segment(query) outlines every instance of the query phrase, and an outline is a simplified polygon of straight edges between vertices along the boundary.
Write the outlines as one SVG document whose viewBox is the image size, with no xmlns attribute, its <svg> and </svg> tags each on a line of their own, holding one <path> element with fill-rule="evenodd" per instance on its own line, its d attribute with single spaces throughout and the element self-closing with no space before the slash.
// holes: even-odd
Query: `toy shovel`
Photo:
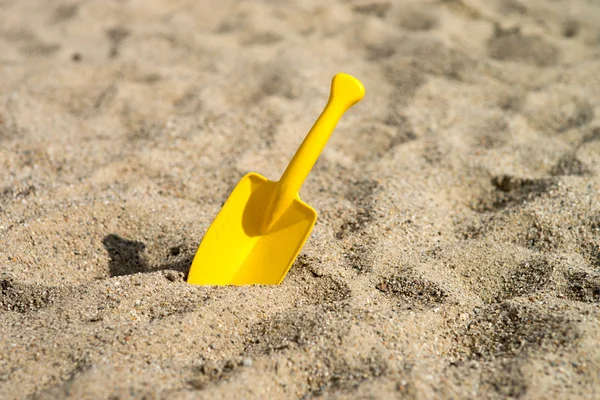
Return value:
<svg viewBox="0 0 600 400">
<path fill-rule="evenodd" d="M 241 179 L 205 234 L 192 263 L 187 283 L 201 285 L 230 285 L 275 284 L 281 283 L 310 234 L 317 219 L 317 212 L 299 198 L 299 190 L 315 163 L 344 112 L 363 98 L 365 90 L 361 82 L 348 74 L 338 73 L 332 80 L 329 102 L 302 143 L 279 181 L 274 182 L 256 173 L 249 173 Z"/>
</svg>

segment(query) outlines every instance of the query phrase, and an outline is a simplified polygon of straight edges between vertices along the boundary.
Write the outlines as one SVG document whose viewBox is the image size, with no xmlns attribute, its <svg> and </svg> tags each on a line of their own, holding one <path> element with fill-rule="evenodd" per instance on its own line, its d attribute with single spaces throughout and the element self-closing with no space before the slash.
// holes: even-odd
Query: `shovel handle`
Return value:
<svg viewBox="0 0 600 400">
<path fill-rule="evenodd" d="M 343 73 L 338 73 L 332 79 L 329 99 L 325 108 L 303 141 L 282 176 L 279 182 L 281 189 L 280 195 L 284 197 L 290 196 L 295 197 L 316 162 L 343 114 L 351 107 L 357 103 L 364 97 L 365 89 L 362 83 L 353 76 Z"/>
<path fill-rule="evenodd" d="M 267 233 L 275 222 L 279 219 L 297 196 L 301 187 L 320 155 L 342 115 L 351 107 L 357 103 L 364 97 L 365 89 L 362 83 L 353 76 L 343 73 L 338 73 L 332 78 L 329 100 L 323 111 L 303 141 L 277 184 L 277 188 L 266 210 L 261 230 L 263 233 Z"/>
</svg>

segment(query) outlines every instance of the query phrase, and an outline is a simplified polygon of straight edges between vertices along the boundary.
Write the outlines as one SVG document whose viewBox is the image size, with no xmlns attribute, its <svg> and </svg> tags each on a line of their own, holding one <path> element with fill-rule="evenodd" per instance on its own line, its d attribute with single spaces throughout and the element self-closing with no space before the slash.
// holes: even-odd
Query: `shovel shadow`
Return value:
<svg viewBox="0 0 600 400">
<path fill-rule="evenodd" d="M 110 277 L 129 275 L 140 273 L 148 273 L 163 270 L 173 270 L 184 273 L 185 278 L 187 278 L 188 270 L 194 256 L 184 256 L 177 260 L 172 262 L 163 264 L 158 267 L 151 267 L 144 258 L 142 254 L 147 247 L 144 243 L 137 241 L 125 239 L 115 234 L 109 234 L 103 238 L 102 242 L 110 258 L 109 265 L 109 273 Z"/>
</svg>

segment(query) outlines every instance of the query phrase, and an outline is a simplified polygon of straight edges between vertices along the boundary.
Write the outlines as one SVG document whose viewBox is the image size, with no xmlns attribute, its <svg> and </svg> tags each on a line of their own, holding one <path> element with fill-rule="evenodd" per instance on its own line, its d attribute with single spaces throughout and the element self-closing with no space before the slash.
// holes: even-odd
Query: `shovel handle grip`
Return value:
<svg viewBox="0 0 600 400">
<path fill-rule="evenodd" d="M 280 179 L 279 184 L 281 188 L 280 195 L 284 197 L 290 196 L 295 197 L 316 162 L 343 114 L 351 107 L 360 101 L 365 96 L 365 89 L 362 83 L 353 76 L 343 73 L 338 73 L 332 79 L 329 99 L 325 108 L 307 135 Z"/>
</svg>

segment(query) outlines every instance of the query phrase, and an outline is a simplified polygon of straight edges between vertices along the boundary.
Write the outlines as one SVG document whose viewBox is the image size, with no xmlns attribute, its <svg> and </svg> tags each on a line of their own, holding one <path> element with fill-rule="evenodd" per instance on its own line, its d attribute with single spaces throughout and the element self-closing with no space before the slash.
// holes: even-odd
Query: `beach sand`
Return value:
<svg viewBox="0 0 600 400">
<path fill-rule="evenodd" d="M 600 391 L 600 2 L 585 0 L 306 1 L 158 0 L 84 1 L 0 0 L 0 397 L 48 399 L 389 398 L 428 399 L 469 398 L 598 399 Z M 282 285 L 269 287 L 203 287 L 188 285 L 184 279 L 203 235 L 238 180 L 252 170 L 276 181 L 324 106 L 333 74 L 350 73 L 363 81 L 368 95 L 344 116 L 300 193 L 320 213 L 314 230 Z"/>
</svg>

